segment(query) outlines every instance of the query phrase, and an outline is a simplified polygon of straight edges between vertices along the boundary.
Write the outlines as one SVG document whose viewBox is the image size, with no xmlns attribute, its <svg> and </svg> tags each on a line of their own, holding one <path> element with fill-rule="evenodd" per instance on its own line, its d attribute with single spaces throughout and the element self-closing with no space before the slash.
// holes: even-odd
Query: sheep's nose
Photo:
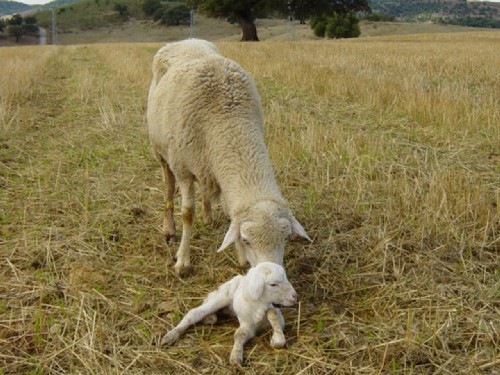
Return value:
<svg viewBox="0 0 500 375">
<path fill-rule="evenodd" d="M 293 299 L 297 301 L 299 298 L 299 296 L 297 292 L 295 290 L 292 294 Z"/>
</svg>

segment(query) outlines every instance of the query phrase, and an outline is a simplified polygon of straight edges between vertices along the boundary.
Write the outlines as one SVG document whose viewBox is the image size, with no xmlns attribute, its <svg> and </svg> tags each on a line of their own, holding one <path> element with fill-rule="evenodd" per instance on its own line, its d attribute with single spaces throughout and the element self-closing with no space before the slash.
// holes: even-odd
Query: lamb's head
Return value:
<svg viewBox="0 0 500 375">
<path fill-rule="evenodd" d="M 303 228 L 291 213 L 287 206 L 283 203 L 269 200 L 262 200 L 239 212 L 233 220 L 221 246 L 217 251 L 222 251 L 234 242 L 236 246 L 240 259 L 240 263 L 249 262 L 251 266 L 255 266 L 259 263 L 264 262 L 271 262 L 283 265 L 284 248 L 287 239 L 293 232 L 311 241 Z"/>
<path fill-rule="evenodd" d="M 263 262 L 251 268 L 245 277 L 245 282 L 244 286 L 249 297 L 253 300 L 258 300 L 267 303 L 277 304 L 285 306 L 293 306 L 297 301 L 298 295 L 288 280 L 284 268 L 280 265 L 270 262 Z"/>
</svg>

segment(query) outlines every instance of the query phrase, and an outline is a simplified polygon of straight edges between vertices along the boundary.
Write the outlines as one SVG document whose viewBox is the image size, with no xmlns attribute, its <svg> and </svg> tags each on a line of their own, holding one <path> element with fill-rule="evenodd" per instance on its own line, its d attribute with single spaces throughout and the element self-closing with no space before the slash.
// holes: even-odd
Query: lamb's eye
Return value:
<svg viewBox="0 0 500 375">
<path fill-rule="evenodd" d="M 242 242 L 245 244 L 243 245 L 250 246 L 250 241 L 248 239 L 244 238 L 243 237 Z"/>
<path fill-rule="evenodd" d="M 277 283 L 268 284 L 272 287 L 276 287 L 279 285 Z"/>
</svg>

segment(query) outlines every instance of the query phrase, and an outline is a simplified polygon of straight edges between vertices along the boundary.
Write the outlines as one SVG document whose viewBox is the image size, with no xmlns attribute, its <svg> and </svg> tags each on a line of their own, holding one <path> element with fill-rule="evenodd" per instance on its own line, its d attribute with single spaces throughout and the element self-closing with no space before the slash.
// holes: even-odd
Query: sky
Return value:
<svg viewBox="0 0 500 375">
<path fill-rule="evenodd" d="M 45 4 L 53 0 L 16 0 L 16 1 L 31 5 L 40 4 Z"/>
<path fill-rule="evenodd" d="M 45 4 L 51 1 L 52 0 L 15 0 L 26 4 L 32 5 L 37 4 Z M 495 2 L 500 2 L 500 0 L 490 0 L 488 1 Z"/>
</svg>

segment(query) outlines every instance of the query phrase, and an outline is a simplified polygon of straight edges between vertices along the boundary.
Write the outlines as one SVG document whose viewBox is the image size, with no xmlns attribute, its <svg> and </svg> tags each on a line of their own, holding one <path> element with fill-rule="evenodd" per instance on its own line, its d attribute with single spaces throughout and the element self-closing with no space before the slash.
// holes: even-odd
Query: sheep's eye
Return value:
<svg viewBox="0 0 500 375">
<path fill-rule="evenodd" d="M 277 283 L 268 284 L 272 287 L 276 287 L 279 285 Z"/>
</svg>

